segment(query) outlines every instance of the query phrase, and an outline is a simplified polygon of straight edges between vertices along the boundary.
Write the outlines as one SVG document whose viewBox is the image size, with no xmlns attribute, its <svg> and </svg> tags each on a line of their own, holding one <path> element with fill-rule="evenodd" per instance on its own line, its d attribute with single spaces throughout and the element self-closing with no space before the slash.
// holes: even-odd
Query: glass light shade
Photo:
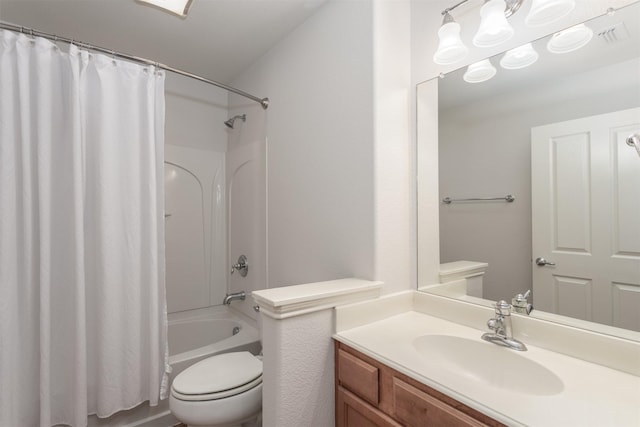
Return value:
<svg viewBox="0 0 640 427">
<path fill-rule="evenodd" d="M 478 83 L 486 81 L 494 77 L 497 71 L 495 67 L 491 63 L 489 59 L 486 59 L 475 63 L 468 66 L 467 71 L 464 73 L 463 78 L 466 82 L 471 83 Z"/>
<path fill-rule="evenodd" d="M 434 63 L 442 65 L 446 65 L 455 63 L 463 59 L 468 54 L 468 48 L 463 43 L 460 37 L 460 25 L 455 22 L 448 22 L 441 26 L 438 32 L 439 39 L 440 39 L 438 48 L 433 57 Z"/>
<path fill-rule="evenodd" d="M 478 47 L 492 47 L 503 43 L 510 39 L 514 34 L 514 30 L 508 22 L 505 16 L 505 11 L 506 5 L 504 0 L 490 0 L 483 5 L 480 11 L 481 19 L 480 27 L 473 39 L 473 44 Z"/>
<path fill-rule="evenodd" d="M 188 10 L 192 0 L 136 0 L 140 2 L 152 5 L 181 17 L 186 17 Z"/>
<path fill-rule="evenodd" d="M 538 61 L 539 55 L 534 49 L 531 43 L 526 44 L 508 51 L 504 55 L 499 64 L 505 69 L 519 69 L 527 67 Z"/>
<path fill-rule="evenodd" d="M 546 25 L 554 22 L 566 16 L 575 9 L 575 0 L 533 0 L 531 8 L 525 20 L 526 25 L 533 27 Z"/>
<path fill-rule="evenodd" d="M 584 24 L 580 24 L 575 26 L 554 34 L 549 41 L 546 48 L 552 53 L 561 54 L 571 52 L 580 49 L 589 43 L 593 36 L 593 30 Z"/>
</svg>

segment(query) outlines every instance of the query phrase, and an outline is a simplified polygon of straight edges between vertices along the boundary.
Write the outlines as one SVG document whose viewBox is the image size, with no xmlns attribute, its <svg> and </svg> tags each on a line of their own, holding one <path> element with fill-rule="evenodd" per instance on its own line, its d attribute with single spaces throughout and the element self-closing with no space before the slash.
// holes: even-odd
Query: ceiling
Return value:
<svg viewBox="0 0 640 427">
<path fill-rule="evenodd" d="M 317 10 L 327 0 L 193 0 L 188 16 L 183 19 L 132 0 L 0 0 L 0 20 L 6 22 L 73 39 L 121 52 L 146 58 L 226 84 L 264 54 Z"/>
</svg>

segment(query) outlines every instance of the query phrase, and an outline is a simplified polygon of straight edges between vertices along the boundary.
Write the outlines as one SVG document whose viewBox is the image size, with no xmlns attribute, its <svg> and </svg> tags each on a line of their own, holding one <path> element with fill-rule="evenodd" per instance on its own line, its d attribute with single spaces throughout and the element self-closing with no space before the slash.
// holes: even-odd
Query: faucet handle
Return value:
<svg viewBox="0 0 640 427">
<path fill-rule="evenodd" d="M 531 288 L 523 294 L 519 294 L 511 299 L 511 303 L 513 306 L 513 310 L 517 313 L 529 314 L 533 309 L 533 305 L 528 303 L 527 299 L 531 293 Z"/>
<path fill-rule="evenodd" d="M 235 270 L 239 271 L 239 272 L 242 277 L 246 277 L 248 270 L 248 266 L 247 259 L 245 255 L 240 255 L 240 256 L 237 263 L 231 266 L 231 269 L 230 274 L 233 274 Z"/>
<path fill-rule="evenodd" d="M 487 321 L 487 326 L 490 330 L 494 330 L 494 332 L 497 328 L 497 322 L 495 318 L 492 318 Z"/>
<path fill-rule="evenodd" d="M 512 303 L 515 301 L 520 303 L 524 302 L 526 303 L 529 296 L 530 296 L 531 292 L 531 290 L 529 289 L 523 294 L 518 294 L 512 299 Z"/>
</svg>

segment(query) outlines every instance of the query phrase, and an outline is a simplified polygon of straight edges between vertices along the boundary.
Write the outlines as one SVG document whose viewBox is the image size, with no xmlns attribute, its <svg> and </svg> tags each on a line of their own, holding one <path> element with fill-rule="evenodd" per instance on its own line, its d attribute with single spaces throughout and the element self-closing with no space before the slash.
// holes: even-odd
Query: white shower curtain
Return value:
<svg viewBox="0 0 640 427">
<path fill-rule="evenodd" d="M 52 426 L 59 423 L 77 426 L 87 425 L 87 413 L 104 417 L 147 400 L 154 406 L 166 391 L 168 366 L 164 274 L 163 169 L 164 75 L 151 67 L 143 67 L 70 47 L 66 53 L 47 40 L 0 30 L 0 427 Z"/>
</svg>

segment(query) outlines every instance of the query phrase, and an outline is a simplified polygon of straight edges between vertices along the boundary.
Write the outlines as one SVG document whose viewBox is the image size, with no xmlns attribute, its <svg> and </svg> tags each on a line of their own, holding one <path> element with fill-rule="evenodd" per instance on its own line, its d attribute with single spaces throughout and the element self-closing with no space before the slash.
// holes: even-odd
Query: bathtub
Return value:
<svg viewBox="0 0 640 427">
<path fill-rule="evenodd" d="M 170 314 L 168 323 L 169 361 L 172 368 L 170 380 L 193 364 L 208 357 L 218 354 L 239 351 L 247 351 L 257 355 L 261 350 L 258 330 L 254 321 L 225 306 L 217 306 L 208 308 Z M 160 427 L 176 425 L 178 421 L 171 415 L 167 398 L 154 407 L 150 407 L 146 402 L 132 409 L 120 412 L 108 418 L 100 419 L 93 415 L 89 417 L 88 427 L 115 427 L 119 426 L 142 427 Z"/>
<path fill-rule="evenodd" d="M 203 314 L 180 313 L 169 320 L 168 331 L 169 351 L 170 355 L 169 362 L 172 367 L 171 380 L 189 366 L 208 357 L 218 354 L 239 351 L 248 351 L 257 355 L 261 350 L 258 330 L 248 322 L 256 323 L 223 306 L 218 306 L 208 310 Z"/>
</svg>

